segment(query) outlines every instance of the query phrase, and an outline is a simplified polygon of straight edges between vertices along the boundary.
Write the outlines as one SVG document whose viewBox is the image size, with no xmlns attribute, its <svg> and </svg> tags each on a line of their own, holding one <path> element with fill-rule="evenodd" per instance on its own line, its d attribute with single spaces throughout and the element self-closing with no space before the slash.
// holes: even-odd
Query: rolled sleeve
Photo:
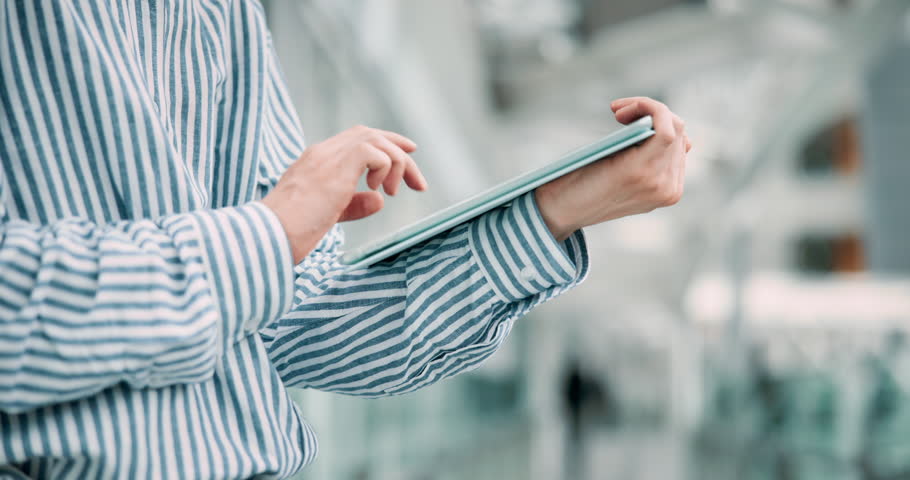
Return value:
<svg viewBox="0 0 910 480">
<path fill-rule="evenodd" d="M 410 392 L 478 366 L 504 343 L 516 320 L 536 306 L 570 290 L 585 278 L 589 266 L 583 234 L 576 232 L 564 243 L 555 241 L 537 210 L 532 193 L 450 230 L 391 259 L 354 272 L 344 273 L 344 266 L 332 260 L 339 244 L 334 233 L 303 264 L 307 269 L 297 278 L 300 302 L 264 336 L 271 360 L 285 384 L 367 397 L 378 397 Z"/>
<path fill-rule="evenodd" d="M 589 264 L 586 244 L 583 233 L 579 230 L 563 243 L 557 241 L 552 235 L 539 212 L 533 191 L 518 198 L 506 207 L 492 211 L 471 224 L 470 243 L 481 269 L 495 291 L 504 301 L 513 302 L 548 291 L 556 287 L 578 283 L 586 276 Z"/>
<path fill-rule="evenodd" d="M 257 201 L 242 206 L 195 212 L 186 215 L 186 220 L 193 225 L 202 241 L 202 256 L 207 269 L 207 276 L 213 294 L 217 300 L 222 321 L 219 346 L 220 350 L 228 347 L 242 338 L 257 331 L 269 322 L 280 317 L 289 310 L 293 298 L 294 280 L 292 253 L 284 229 L 272 211 Z"/>
</svg>

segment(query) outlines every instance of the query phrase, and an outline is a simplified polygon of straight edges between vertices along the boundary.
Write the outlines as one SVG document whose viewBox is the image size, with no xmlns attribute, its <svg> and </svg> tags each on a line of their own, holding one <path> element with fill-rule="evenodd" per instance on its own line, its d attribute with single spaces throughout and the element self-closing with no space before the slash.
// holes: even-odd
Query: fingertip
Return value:
<svg viewBox="0 0 910 480">
<path fill-rule="evenodd" d="M 380 211 L 384 206 L 384 196 L 378 192 L 374 191 L 370 191 L 368 192 L 358 192 L 357 196 L 361 197 L 360 198 L 362 209 L 366 212 L 367 216 Z"/>
<path fill-rule="evenodd" d="M 414 191 L 425 191 L 428 187 L 428 183 L 422 173 L 416 165 L 417 164 L 413 164 L 408 168 L 406 169 L 402 177 L 406 185 Z"/>
<path fill-rule="evenodd" d="M 629 105 L 635 98 L 623 97 L 625 98 L 620 98 L 615 100 L 610 103 L 611 111 L 615 113 L 625 107 Z"/>
<path fill-rule="evenodd" d="M 632 117 L 634 116 L 635 110 L 632 105 L 627 105 L 618 109 L 615 113 L 615 117 L 618 122 L 624 124 L 630 123 L 633 119 Z"/>
<path fill-rule="evenodd" d="M 379 132 L 399 148 L 405 152 L 410 153 L 416 150 L 417 146 L 416 142 L 405 136 L 395 132 L 390 131 L 380 130 Z"/>
<path fill-rule="evenodd" d="M 371 191 L 364 191 L 356 193 L 349 204 L 340 216 L 339 221 L 343 222 L 357 220 L 370 216 L 380 211 L 384 206 L 384 199 L 382 195 L 377 192 Z"/>
<path fill-rule="evenodd" d="M 425 181 L 421 181 L 420 179 L 411 179 L 405 178 L 405 182 L 407 186 L 411 189 L 415 191 L 423 192 L 427 189 L 427 185 Z"/>
<path fill-rule="evenodd" d="M 376 213 L 384 208 L 384 196 L 376 194 L 378 195 L 373 195 L 368 208 L 371 214 Z"/>
<path fill-rule="evenodd" d="M 384 208 L 384 198 L 380 193 L 375 195 L 365 195 L 362 197 L 362 201 L 360 205 L 358 214 L 355 219 L 361 219 L 372 215 L 380 211 Z"/>
</svg>

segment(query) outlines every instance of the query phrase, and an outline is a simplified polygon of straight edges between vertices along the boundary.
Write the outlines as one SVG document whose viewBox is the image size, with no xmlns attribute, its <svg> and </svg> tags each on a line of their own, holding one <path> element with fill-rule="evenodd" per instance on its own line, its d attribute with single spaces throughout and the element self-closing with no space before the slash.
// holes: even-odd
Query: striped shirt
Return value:
<svg viewBox="0 0 910 480">
<path fill-rule="evenodd" d="M 368 397 L 406 393 L 477 366 L 500 346 L 518 316 L 578 283 L 587 273 L 587 255 L 580 231 L 561 245 L 550 236 L 530 194 L 380 264 L 344 274 L 337 263 L 344 238 L 336 226 L 296 268 L 283 229 L 271 211 L 258 202 L 305 147 L 272 47 L 260 4 L 250 0 L 0 0 L 0 381 L 0 472 L 19 478 L 285 478 L 316 456 L 315 436 L 288 395 L 286 387 L 303 387 Z"/>
</svg>

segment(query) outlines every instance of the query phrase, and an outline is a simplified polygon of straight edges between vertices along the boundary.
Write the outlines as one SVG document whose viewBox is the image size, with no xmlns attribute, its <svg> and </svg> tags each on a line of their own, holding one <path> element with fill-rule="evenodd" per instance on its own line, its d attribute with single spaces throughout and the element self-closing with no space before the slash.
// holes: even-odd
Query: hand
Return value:
<svg viewBox="0 0 910 480">
<path fill-rule="evenodd" d="M 412 189 L 422 191 L 427 188 L 427 182 L 409 154 L 417 148 L 414 142 L 396 133 L 359 126 L 350 129 L 306 149 L 281 177 L 277 185 L 262 201 L 279 219 L 289 239 L 295 263 L 302 261 L 336 222 L 360 219 L 378 212 L 384 205 L 383 197 L 377 190 L 381 185 L 387 194 L 395 195 L 402 180 Z M 372 191 L 356 192 L 356 186 L 362 174 L 367 171 L 367 184 Z"/>
<path fill-rule="evenodd" d="M 683 194 L 686 156 L 691 147 L 683 121 L 660 102 L 644 97 L 620 99 L 610 105 L 619 123 L 627 124 L 647 115 L 652 115 L 655 134 L 641 145 L 630 148 L 565 175 L 538 188 L 535 193 L 539 208 L 545 222 L 557 240 L 564 241 L 573 232 L 581 228 L 630 215 L 649 212 L 657 208 L 673 205 L 678 202 Z"/>
</svg>

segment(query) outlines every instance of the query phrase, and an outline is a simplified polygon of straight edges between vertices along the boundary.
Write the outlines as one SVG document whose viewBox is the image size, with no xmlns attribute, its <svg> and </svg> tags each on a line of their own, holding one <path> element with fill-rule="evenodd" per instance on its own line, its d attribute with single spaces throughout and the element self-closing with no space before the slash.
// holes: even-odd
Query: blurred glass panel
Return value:
<svg viewBox="0 0 910 480">
<path fill-rule="evenodd" d="M 321 438 L 320 458 L 300 478 L 365 479 L 757 479 L 784 480 L 909 478 L 910 472 L 910 356 L 904 334 L 910 319 L 910 279 L 901 268 L 881 276 L 893 255 L 906 255 L 907 155 L 908 89 L 903 55 L 910 35 L 908 4 L 901 0 L 709 0 L 705 1 L 417 0 L 266 0 L 265 5 L 286 75 L 311 143 L 359 122 L 404 132 L 421 144 L 417 157 L 432 185 L 429 194 L 401 194 L 377 217 L 347 226 L 351 243 L 365 241 L 548 160 L 615 127 L 609 100 L 626 95 L 657 96 L 685 119 L 694 145 L 687 167 L 687 194 L 679 206 L 587 229 L 594 271 L 586 284 L 519 321 L 504 349 L 477 371 L 404 397 L 367 401 L 305 390 L 294 394 Z"/>
</svg>

